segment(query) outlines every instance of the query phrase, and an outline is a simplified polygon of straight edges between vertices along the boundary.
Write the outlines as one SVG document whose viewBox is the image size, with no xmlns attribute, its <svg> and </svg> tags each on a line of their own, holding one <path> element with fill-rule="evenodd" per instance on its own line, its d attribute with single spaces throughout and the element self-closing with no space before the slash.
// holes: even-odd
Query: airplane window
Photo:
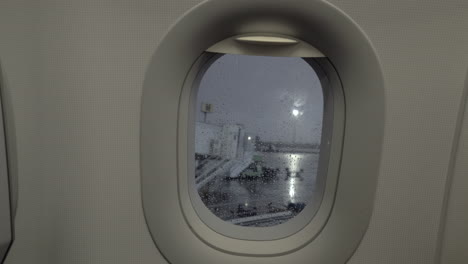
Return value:
<svg viewBox="0 0 468 264">
<path fill-rule="evenodd" d="M 235 55 L 228 54 L 219 57 L 209 67 L 200 79 L 196 96 L 194 163 L 195 188 L 204 204 L 214 215 L 227 222 L 241 226 L 264 227 L 279 225 L 295 217 L 308 205 L 317 208 L 321 201 L 324 187 L 318 175 L 319 159 L 321 151 L 322 127 L 324 112 L 324 97 L 321 83 L 314 69 L 302 58 Z"/>
</svg>

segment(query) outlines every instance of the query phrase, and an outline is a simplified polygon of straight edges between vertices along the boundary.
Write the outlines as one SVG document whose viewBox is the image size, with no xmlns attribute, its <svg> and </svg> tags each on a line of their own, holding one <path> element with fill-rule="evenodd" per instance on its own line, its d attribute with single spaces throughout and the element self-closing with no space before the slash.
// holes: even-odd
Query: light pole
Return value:
<svg viewBox="0 0 468 264">
<path fill-rule="evenodd" d="M 300 111 L 299 110 L 294 108 L 291 112 L 294 120 L 293 131 L 294 132 L 293 137 L 293 144 L 297 143 L 296 142 L 297 124 L 299 116 L 300 116 L 304 113 Z"/>
</svg>

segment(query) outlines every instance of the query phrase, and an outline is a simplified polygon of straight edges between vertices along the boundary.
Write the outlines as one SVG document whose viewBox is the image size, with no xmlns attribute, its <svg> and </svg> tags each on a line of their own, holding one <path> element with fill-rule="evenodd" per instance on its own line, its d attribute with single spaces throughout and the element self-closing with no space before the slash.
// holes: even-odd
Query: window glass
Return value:
<svg viewBox="0 0 468 264">
<path fill-rule="evenodd" d="M 319 78 L 311 66 L 303 58 L 248 56 L 244 55 L 223 55 L 211 64 L 200 80 L 196 101 L 195 128 L 195 174 L 195 188 L 206 207 L 219 218 L 235 225 L 264 227 L 277 225 L 285 222 L 299 214 L 306 206 L 318 203 L 313 199 L 321 199 L 323 185 L 318 183 L 318 169 L 321 143 L 324 102 L 322 87 Z"/>
</svg>

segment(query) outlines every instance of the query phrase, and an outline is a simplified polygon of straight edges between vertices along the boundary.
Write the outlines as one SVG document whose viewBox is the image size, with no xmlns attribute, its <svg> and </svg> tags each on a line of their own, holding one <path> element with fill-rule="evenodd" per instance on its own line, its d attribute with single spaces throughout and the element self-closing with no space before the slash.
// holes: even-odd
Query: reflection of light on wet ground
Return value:
<svg viewBox="0 0 468 264">
<path fill-rule="evenodd" d="M 296 181 L 296 179 L 294 178 L 290 178 L 289 181 L 289 197 L 292 203 L 296 202 L 294 201 L 295 195 L 295 191 L 296 185 L 295 187 Z"/>
<path fill-rule="evenodd" d="M 275 214 L 292 210 L 287 207 L 293 204 L 313 204 L 312 199 L 316 191 L 316 177 L 318 162 L 318 154 L 312 153 L 265 153 L 259 152 L 254 154 L 262 156 L 262 165 L 274 169 L 278 169 L 278 173 L 273 177 L 266 179 L 261 177 L 248 179 L 242 178 L 226 180 L 227 175 L 219 175 L 204 188 L 200 193 L 207 207 L 211 209 L 214 214 L 227 221 L 231 221 L 238 218 L 259 217 L 265 221 L 261 216 L 267 214 Z M 289 178 L 286 171 L 286 167 L 291 171 Z M 293 215 L 298 212 L 291 211 Z M 300 172 L 302 168 L 304 172 Z"/>
<path fill-rule="evenodd" d="M 287 162 L 288 166 L 292 172 L 296 172 L 300 170 L 299 166 L 301 162 L 304 158 L 304 154 L 288 154 L 287 157 Z"/>
</svg>

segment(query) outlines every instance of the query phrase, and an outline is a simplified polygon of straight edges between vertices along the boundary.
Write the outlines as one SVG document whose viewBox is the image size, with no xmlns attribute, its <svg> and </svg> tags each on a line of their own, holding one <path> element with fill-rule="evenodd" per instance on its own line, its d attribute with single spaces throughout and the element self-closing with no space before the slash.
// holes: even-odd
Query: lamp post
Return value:
<svg viewBox="0 0 468 264">
<path fill-rule="evenodd" d="M 300 111 L 299 110 L 294 108 L 291 113 L 293 117 L 294 121 L 293 129 L 293 143 L 295 144 L 296 142 L 297 124 L 299 116 L 300 116 L 304 113 Z"/>
</svg>

